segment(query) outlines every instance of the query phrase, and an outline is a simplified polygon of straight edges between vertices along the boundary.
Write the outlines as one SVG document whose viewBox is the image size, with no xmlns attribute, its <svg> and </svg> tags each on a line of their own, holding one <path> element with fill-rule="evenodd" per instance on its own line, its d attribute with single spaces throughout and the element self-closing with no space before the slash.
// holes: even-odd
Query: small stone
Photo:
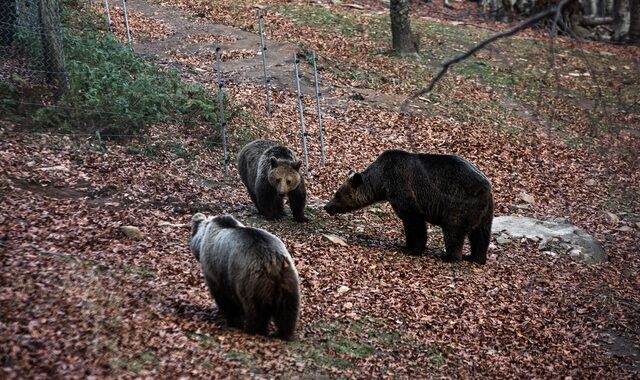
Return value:
<svg viewBox="0 0 640 380">
<path fill-rule="evenodd" d="M 337 294 L 342 294 L 347 292 L 351 289 L 348 287 L 343 285 L 339 287 L 337 291 L 339 293 Z"/>
<path fill-rule="evenodd" d="M 520 199 L 528 204 L 535 204 L 535 200 L 534 196 L 531 195 L 526 193 L 527 192 L 523 192 L 518 195 L 519 199 Z"/>
<path fill-rule="evenodd" d="M 596 186 L 597 184 L 597 183 L 594 179 L 590 179 L 586 181 L 585 184 L 589 186 Z"/>
<path fill-rule="evenodd" d="M 577 257 L 581 255 L 583 251 L 577 248 L 574 248 L 568 251 L 569 256 L 573 257 Z"/>
<path fill-rule="evenodd" d="M 173 223 L 166 221 L 161 221 L 157 223 L 159 227 L 178 227 L 180 228 L 185 227 L 189 227 L 190 225 L 191 224 L 179 223 Z"/>
<path fill-rule="evenodd" d="M 619 231 L 622 232 L 631 232 L 633 229 L 629 226 L 625 225 L 623 226 L 622 226 L 616 229 Z"/>
<path fill-rule="evenodd" d="M 500 245 L 505 245 L 511 242 L 507 235 L 506 235 L 503 234 L 497 237 L 496 238 L 496 243 Z"/>
<path fill-rule="evenodd" d="M 142 238 L 142 234 L 141 230 L 137 227 L 133 226 L 120 226 L 120 230 L 123 234 L 132 239 L 138 239 Z"/>
<path fill-rule="evenodd" d="M 527 210 L 531 207 L 530 206 L 529 204 L 515 204 L 517 205 L 513 205 L 512 208 L 513 211 L 523 210 Z"/>
<path fill-rule="evenodd" d="M 347 302 L 342 306 L 346 309 L 351 309 L 353 306 L 354 305 L 350 302 Z"/>
<path fill-rule="evenodd" d="M 70 171 L 66 166 L 62 165 L 55 165 L 57 166 L 43 167 L 42 167 L 37 170 L 48 171 L 63 171 L 68 172 Z"/>
<path fill-rule="evenodd" d="M 613 213 L 607 211 L 605 214 L 610 221 L 614 222 L 618 222 L 620 221 L 620 217 Z"/>
<path fill-rule="evenodd" d="M 335 244 L 345 247 L 349 246 L 348 245 L 343 239 L 335 235 L 330 234 L 326 234 L 322 236 L 324 237 Z"/>
<path fill-rule="evenodd" d="M 380 215 L 384 214 L 384 212 L 381 208 L 375 207 L 371 207 L 370 209 L 369 207 L 369 212 L 376 215 Z"/>
</svg>

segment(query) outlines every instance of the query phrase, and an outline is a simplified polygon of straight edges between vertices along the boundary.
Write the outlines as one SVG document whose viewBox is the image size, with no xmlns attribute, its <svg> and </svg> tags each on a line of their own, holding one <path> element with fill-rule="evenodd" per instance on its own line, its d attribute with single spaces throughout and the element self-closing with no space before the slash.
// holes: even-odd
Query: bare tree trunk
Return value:
<svg viewBox="0 0 640 380">
<path fill-rule="evenodd" d="M 612 40 L 621 42 L 625 40 L 629 31 L 630 14 L 629 11 L 629 0 L 615 0 L 614 4 L 613 13 L 613 33 Z"/>
<path fill-rule="evenodd" d="M 56 0 L 38 0 L 38 10 L 41 29 L 41 36 L 44 60 L 44 68 L 46 71 L 47 79 L 50 84 L 54 84 L 57 88 L 55 98 L 59 98 L 66 90 L 67 84 L 64 62 L 64 56 L 58 4 Z"/>
<path fill-rule="evenodd" d="M 630 22 L 629 33 L 628 37 L 629 42 L 639 44 L 640 42 L 640 0 L 630 0 Z"/>
<path fill-rule="evenodd" d="M 596 16 L 597 14 L 597 0 L 585 0 L 583 3 L 584 11 L 584 15 L 587 16 Z"/>
<path fill-rule="evenodd" d="M 8 46 L 12 44 L 14 38 L 15 32 L 16 10 L 16 0 L 0 0 L 0 46 Z"/>
<path fill-rule="evenodd" d="M 391 33 L 392 31 L 392 46 L 393 50 L 401 54 L 406 54 L 417 53 L 418 49 L 415 36 L 411 31 L 409 13 L 409 0 L 391 0 L 390 5 Z"/>
</svg>

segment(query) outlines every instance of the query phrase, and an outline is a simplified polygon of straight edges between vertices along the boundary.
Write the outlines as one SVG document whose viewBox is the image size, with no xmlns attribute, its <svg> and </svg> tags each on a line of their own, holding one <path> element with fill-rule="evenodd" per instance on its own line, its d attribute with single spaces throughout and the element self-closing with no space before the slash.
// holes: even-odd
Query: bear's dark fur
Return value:
<svg viewBox="0 0 640 380">
<path fill-rule="evenodd" d="M 426 223 L 442 226 L 446 249 L 446 259 L 453 261 L 461 261 L 465 237 L 469 238 L 472 252 L 467 259 L 484 265 L 490 240 L 494 206 L 491 185 L 487 177 L 469 162 L 458 156 L 434 154 L 418 154 L 395 150 L 384 152 L 361 173 L 354 173 L 344 182 L 324 208 L 330 215 L 354 211 L 374 203 L 387 200 L 403 223 L 406 237 L 406 249 L 413 254 L 422 254 L 427 242 Z"/>
<path fill-rule="evenodd" d="M 238 159 L 238 170 L 242 181 L 246 187 L 252 200 L 258 211 L 268 219 L 281 219 L 284 215 L 284 196 L 288 197 L 294 220 L 300 222 L 308 221 L 304 214 L 304 209 L 306 201 L 306 191 L 304 180 L 299 171 L 301 164 L 291 149 L 267 140 L 256 140 L 246 145 L 240 152 Z"/>
<path fill-rule="evenodd" d="M 243 327 L 247 333 L 267 335 L 269 321 L 273 318 L 277 329 L 277 336 L 286 340 L 293 339 L 299 312 L 299 283 L 298 274 L 292 259 L 282 241 L 267 231 L 256 228 L 246 227 L 228 214 L 209 218 L 198 212 L 192 218 L 192 228 L 191 249 L 194 256 L 200 263 L 208 288 L 218 307 L 219 311 L 233 327 Z"/>
</svg>

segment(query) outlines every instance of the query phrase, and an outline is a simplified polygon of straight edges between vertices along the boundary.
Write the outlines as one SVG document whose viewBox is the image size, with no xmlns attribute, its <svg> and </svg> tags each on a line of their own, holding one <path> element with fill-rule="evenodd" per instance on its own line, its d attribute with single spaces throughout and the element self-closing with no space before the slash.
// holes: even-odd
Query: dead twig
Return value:
<svg viewBox="0 0 640 380">
<path fill-rule="evenodd" d="M 403 103 L 401 107 L 401 111 L 406 111 L 406 107 L 410 101 L 431 91 L 435 85 L 445 74 L 451 65 L 458 63 L 464 60 L 489 44 L 499 39 L 513 35 L 535 24 L 548 16 L 555 14 L 555 19 L 558 19 L 563 8 L 569 3 L 576 0 L 562 0 L 557 5 L 528 18 L 512 28 L 506 30 L 495 34 L 480 42 L 464 53 L 441 64 L 438 71 L 426 88 L 421 89 L 408 97 Z"/>
</svg>

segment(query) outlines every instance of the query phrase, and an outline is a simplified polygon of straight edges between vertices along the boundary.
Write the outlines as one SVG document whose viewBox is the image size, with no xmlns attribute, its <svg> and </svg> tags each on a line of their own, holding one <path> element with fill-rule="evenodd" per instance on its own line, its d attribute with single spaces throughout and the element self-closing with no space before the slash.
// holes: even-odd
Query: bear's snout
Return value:
<svg viewBox="0 0 640 380">
<path fill-rule="evenodd" d="M 332 202 L 328 203 L 323 207 L 326 212 L 331 216 L 332 216 L 337 213 L 336 207 L 331 204 L 331 203 Z"/>
<path fill-rule="evenodd" d="M 279 192 L 278 195 L 279 197 L 284 198 L 286 195 L 286 193 L 284 192 Z"/>
</svg>

